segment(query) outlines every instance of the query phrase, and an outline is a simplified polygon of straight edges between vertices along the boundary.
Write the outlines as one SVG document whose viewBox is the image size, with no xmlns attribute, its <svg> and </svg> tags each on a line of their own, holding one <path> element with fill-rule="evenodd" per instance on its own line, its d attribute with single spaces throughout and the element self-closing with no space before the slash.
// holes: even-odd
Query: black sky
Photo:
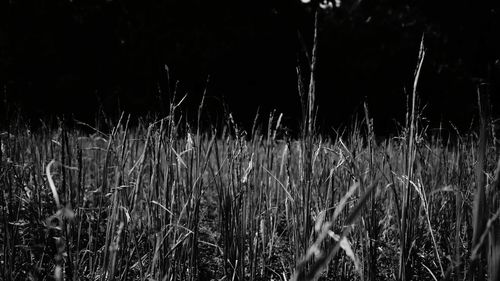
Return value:
<svg viewBox="0 0 500 281">
<path fill-rule="evenodd" d="M 297 65 L 307 70 L 304 48 L 309 51 L 311 47 L 315 2 L 305 5 L 298 1 L 283 0 L 263 1 L 191 1 L 179 0 L 157 1 L 12 1 L 3 2 L 0 32 L 0 85 L 9 106 L 18 105 L 26 112 L 37 117 L 58 113 L 67 113 L 82 119 L 91 118 L 100 106 L 111 113 L 123 110 L 130 112 L 162 111 L 176 86 L 179 96 L 188 93 L 186 112 L 195 112 L 202 93 L 207 88 L 210 116 L 219 116 L 225 102 L 238 121 L 248 125 L 259 106 L 263 115 L 273 109 L 284 113 L 291 127 L 296 125 L 300 113 L 296 71 Z M 498 4 L 494 1 L 405 1 L 386 0 L 378 1 L 342 2 L 340 8 L 320 12 L 317 85 L 320 123 L 326 128 L 349 122 L 353 113 L 360 109 L 363 101 L 367 100 L 379 131 L 386 132 L 394 129 L 394 119 L 403 120 L 406 103 L 406 93 L 410 92 L 421 38 L 424 33 L 427 54 L 419 88 L 424 113 L 435 125 L 440 121 L 452 121 L 462 128 L 467 128 L 476 111 L 476 92 L 479 84 L 490 93 L 491 103 L 497 110 L 500 57 Z"/>
</svg>

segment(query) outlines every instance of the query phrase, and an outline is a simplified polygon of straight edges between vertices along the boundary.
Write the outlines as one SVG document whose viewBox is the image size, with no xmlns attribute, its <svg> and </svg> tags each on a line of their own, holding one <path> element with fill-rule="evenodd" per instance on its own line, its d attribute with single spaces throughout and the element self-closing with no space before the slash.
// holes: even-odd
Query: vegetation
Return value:
<svg viewBox="0 0 500 281">
<path fill-rule="evenodd" d="M 182 98 L 157 103 L 166 116 L 137 119 L 123 113 L 118 121 L 100 115 L 94 125 L 64 118 L 34 128 L 20 115 L 8 114 L 7 89 L 26 97 L 43 90 L 57 93 L 51 99 L 41 95 L 52 108 L 52 99 L 88 110 L 77 101 L 89 100 L 89 93 L 102 92 L 111 100 L 116 92 L 130 92 L 130 103 L 137 107 L 137 97 L 149 107 L 152 100 L 135 94 L 145 87 L 133 88 L 132 84 L 154 85 L 160 99 L 172 89 L 171 79 L 157 79 L 170 61 L 177 65 L 178 76 L 184 76 L 177 57 L 187 57 L 186 69 L 192 69 L 195 61 L 201 61 L 199 77 L 212 68 L 244 75 L 230 67 L 233 62 L 220 63 L 228 50 L 247 41 L 238 30 L 261 30 L 221 4 L 213 9 L 225 17 L 206 12 L 201 3 L 181 14 L 161 1 L 145 9 L 128 9 L 136 4 L 98 4 L 77 8 L 72 3 L 53 9 L 49 6 L 33 14 L 35 19 L 70 14 L 66 21 L 94 35 L 98 26 L 100 38 L 111 38 L 108 42 L 74 34 L 72 27 L 54 32 L 49 23 L 6 41 L 10 51 L 0 58 L 1 70 L 14 78 L 0 81 L 5 97 L 0 134 L 0 279 L 5 280 L 342 280 L 500 280 L 500 162 L 496 136 L 488 131 L 491 125 L 486 90 L 478 89 L 479 124 L 477 132 L 447 136 L 429 130 L 418 108 L 417 86 L 425 54 L 422 42 L 405 121 L 396 137 L 376 138 L 367 103 L 361 116 L 349 128 L 327 135 L 318 133 L 317 122 L 316 81 L 319 10 L 314 5 L 334 10 L 332 1 L 306 1 L 305 14 L 315 14 L 310 54 L 297 58 L 298 87 L 302 106 L 302 121 L 299 136 L 291 136 L 283 124 L 282 115 L 270 114 L 265 125 L 255 121 L 252 130 L 246 131 L 226 112 L 223 125 L 204 122 L 204 95 L 195 121 L 187 121 Z M 495 32 L 476 37 L 477 31 L 494 22 L 494 9 L 479 7 L 470 12 L 479 23 L 469 24 L 460 17 L 457 34 L 446 30 L 417 5 L 384 3 L 392 9 L 362 3 L 359 14 L 346 13 L 356 7 L 341 6 L 336 0 L 335 17 L 325 14 L 325 21 L 367 33 L 361 36 L 389 54 L 398 49 L 385 46 L 410 46 L 424 25 L 431 43 L 444 46 L 447 64 L 436 51 L 430 67 L 469 77 L 490 77 L 495 52 L 479 46 Z M 76 61 L 71 59 L 80 48 L 102 50 L 100 43 L 109 46 L 101 57 L 112 57 L 97 74 L 84 55 Z M 284 36 L 307 50 L 306 39 L 295 40 L 294 15 L 304 14 L 294 6 L 281 10 L 272 5 L 264 12 L 272 22 L 283 12 L 293 25 L 293 36 Z M 89 43 L 67 48 L 51 39 L 70 32 L 73 37 Z M 168 24 L 174 30 L 160 28 L 165 18 L 186 18 L 187 14 L 198 14 L 199 21 L 189 20 L 184 24 Z M 372 40 L 373 30 L 384 30 L 385 21 L 398 23 L 396 30 L 389 29 L 383 41 Z M 14 16 L 31 10 L 15 1 L 7 8 Z M 72 65 L 69 73 L 59 73 L 60 67 L 46 68 L 53 60 Z M 347 54 L 343 48 L 323 52 L 331 61 Z M 344 48 L 351 49 L 357 36 L 339 34 L 334 43 L 351 38 Z M 268 35 L 255 38 L 261 43 L 288 40 Z M 34 76 L 15 70 L 27 60 Z M 45 55 L 35 60 L 22 58 L 38 49 Z M 242 22 L 236 30 L 223 28 L 235 18 Z M 243 48 L 226 60 L 255 51 Z M 278 72 L 273 68 L 256 63 L 254 68 Z M 376 58 L 373 65 L 388 64 L 386 60 Z M 401 37 L 413 40 L 393 40 L 393 31 Z M 105 83 L 100 80 L 107 71 L 112 74 Z M 480 57 L 462 55 L 482 50 Z M 40 100 L 26 98 L 38 109 Z M 221 19 L 205 26 L 208 17 Z M 353 70 L 365 68 L 363 59 Z M 22 88 L 23 80 L 36 86 Z M 458 13 L 468 15 L 467 4 Z M 263 48 L 270 62 L 273 53 Z M 227 31 L 236 38 L 225 41 Z M 80 88 L 67 100 L 67 92 Z M 72 112 L 62 105 L 58 112 Z"/>
<path fill-rule="evenodd" d="M 282 116 L 270 115 L 265 129 L 255 124 L 249 133 L 239 127 L 229 113 L 223 126 L 202 126 L 203 99 L 194 125 L 183 121 L 182 100 L 172 98 L 167 117 L 135 122 L 125 114 L 114 124 L 106 117 L 97 118 L 95 127 L 81 122 L 69 126 L 64 118 L 55 126 L 45 125 L 33 130 L 21 117 L 10 121 L 0 135 L 0 182 L 1 186 L 0 265 L 3 280 L 274 280 L 310 280 L 332 278 L 344 280 L 460 280 L 467 278 L 498 280 L 500 258 L 498 192 L 500 185 L 500 163 L 495 171 L 497 150 L 495 139 L 488 138 L 489 116 L 484 95 L 479 95 L 480 121 L 479 134 L 457 135 L 453 138 L 429 133 L 418 110 L 417 83 L 425 53 L 422 45 L 406 122 L 397 137 L 376 141 L 367 104 L 361 122 L 355 121 L 350 129 L 327 136 L 316 133 L 315 72 L 317 37 L 317 18 L 309 71 L 308 87 L 304 86 L 303 70 L 298 69 L 300 95 L 303 106 L 302 131 L 298 138 L 292 138 L 281 124 Z"/>
<path fill-rule="evenodd" d="M 172 102 L 169 116 L 150 122 L 144 120 L 133 126 L 125 115 L 106 133 L 81 122 L 75 129 L 61 124 L 55 129 L 48 125 L 32 131 L 20 118 L 1 134 L 0 175 L 1 187 L 0 264 L 3 280 L 101 280 L 285 280 L 293 276 L 298 280 L 329 277 L 346 280 L 386 280 L 395 279 L 442 280 L 462 280 L 470 275 L 486 277 L 485 259 L 498 264 L 497 219 L 498 168 L 494 173 L 496 149 L 486 137 L 486 122 L 478 134 L 458 135 L 454 141 L 430 134 L 419 124 L 419 115 L 396 137 L 376 142 L 372 131 L 373 121 L 366 110 L 364 120 L 353 124 L 351 129 L 330 137 L 310 134 L 293 140 L 280 125 L 281 116 L 270 115 L 266 132 L 257 128 L 247 134 L 228 115 L 227 124 L 219 129 L 204 130 L 181 122 L 182 111 Z M 480 257 L 471 263 L 471 255 Z"/>
</svg>

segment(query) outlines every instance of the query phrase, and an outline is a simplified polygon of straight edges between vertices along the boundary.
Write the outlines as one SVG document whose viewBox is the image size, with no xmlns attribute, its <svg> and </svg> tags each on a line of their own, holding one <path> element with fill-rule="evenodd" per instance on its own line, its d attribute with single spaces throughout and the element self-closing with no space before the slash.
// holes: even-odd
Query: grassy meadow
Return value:
<svg viewBox="0 0 500 281">
<path fill-rule="evenodd" d="M 266 130 L 242 131 L 230 118 L 223 128 L 202 131 L 181 122 L 172 106 L 172 114 L 154 122 L 141 121 L 133 126 L 125 115 L 105 132 L 81 123 L 72 128 L 66 126 L 44 127 L 30 131 L 25 122 L 17 121 L 1 133 L 0 270 L 2 280 L 290 280 L 331 280 L 464 280 L 472 275 L 485 277 L 492 250 L 492 230 L 497 225 L 495 221 L 485 222 L 495 211 L 498 170 L 495 174 L 497 151 L 484 133 L 458 136 L 452 142 L 418 128 L 418 120 L 402 129 L 400 136 L 376 141 L 367 111 L 364 120 L 337 137 L 326 137 L 310 133 L 294 139 L 286 135 L 280 124 L 281 116 L 270 116 Z M 477 181 L 483 180 L 483 192 L 476 192 Z M 481 162 L 485 173 L 475 174 Z M 471 255 L 480 256 L 473 261 Z"/>
<path fill-rule="evenodd" d="M 368 109 L 346 130 L 330 135 L 318 134 L 315 125 L 315 48 L 313 48 L 309 84 L 306 88 L 299 70 L 299 94 L 303 105 L 301 131 L 298 137 L 292 137 L 281 123 L 282 115 L 270 115 L 265 124 L 256 124 L 247 133 L 228 113 L 224 125 L 215 126 L 204 124 L 202 100 L 195 123 L 185 122 L 177 100 L 172 101 L 166 117 L 134 120 L 124 113 L 115 123 L 104 117 L 96 118 L 95 124 L 61 121 L 34 129 L 19 117 L 8 121 L 0 133 L 0 279 L 5 280 L 281 280 L 500 280 L 499 174 L 497 142 L 492 133 L 485 98 L 479 95 L 479 125 L 477 130 L 444 138 L 440 133 L 430 133 L 418 112 L 416 89 L 424 54 L 422 43 L 419 63 L 405 123 L 397 136 L 383 139 L 376 138 Z"/>
</svg>

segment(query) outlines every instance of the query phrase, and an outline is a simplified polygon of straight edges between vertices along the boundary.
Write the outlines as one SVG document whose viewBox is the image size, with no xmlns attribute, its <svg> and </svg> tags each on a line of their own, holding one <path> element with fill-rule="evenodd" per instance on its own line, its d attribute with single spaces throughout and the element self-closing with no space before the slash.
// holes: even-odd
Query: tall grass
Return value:
<svg viewBox="0 0 500 281">
<path fill-rule="evenodd" d="M 486 132 L 490 122 L 484 106 L 484 97 L 480 95 L 481 121 L 479 133 L 456 135 L 453 142 L 428 133 L 418 110 L 416 91 L 419 71 L 424 55 L 422 46 L 407 123 L 400 136 L 376 141 L 373 120 L 365 103 L 362 119 L 334 137 L 317 134 L 314 121 L 316 115 L 314 70 L 317 50 L 314 42 L 307 90 L 299 70 L 299 89 L 304 103 L 301 135 L 296 139 L 291 138 L 282 126 L 282 115 L 271 113 L 263 130 L 256 123 L 249 135 L 228 112 L 223 127 L 203 124 L 203 100 L 200 105 L 195 125 L 183 120 L 182 98 L 172 98 L 166 117 L 136 120 L 124 114 L 116 122 L 104 117 L 97 118 L 95 125 L 77 122 L 72 126 L 65 120 L 33 129 L 20 117 L 11 120 L 0 134 L 0 275 L 3 280 L 328 280 L 462 280 L 466 278 L 497 280 L 500 256 L 498 237 L 500 166 L 496 161 L 495 148 Z"/>
<path fill-rule="evenodd" d="M 203 280 L 211 279 L 252 280 L 266 279 L 287 280 L 295 273 L 296 279 L 327 278 L 380 280 L 399 278 L 400 255 L 405 257 L 405 279 L 431 280 L 444 278 L 460 279 L 482 270 L 485 276 L 493 276 L 498 254 L 494 232 L 497 228 L 496 197 L 473 198 L 476 181 L 476 164 L 481 155 L 492 155 L 493 148 L 484 144 L 485 153 L 476 148 L 477 136 L 465 135 L 454 145 L 415 130 L 412 159 L 413 165 L 408 166 L 408 139 L 398 137 L 375 142 L 368 110 L 364 121 L 342 136 L 331 139 L 317 135 L 306 143 L 302 138 L 294 140 L 281 133 L 281 116 L 270 115 L 266 132 L 257 130 L 249 137 L 228 115 L 228 124 L 219 131 L 194 129 L 181 121 L 180 109 L 173 102 L 170 115 L 152 122 L 143 121 L 132 127 L 126 114 L 107 132 L 95 127 L 89 134 L 88 125 L 45 127 L 30 131 L 25 122 L 19 122 L 1 133 L 1 236 L 0 271 L 4 280 L 41 280 L 51 276 L 58 280 Z M 498 184 L 495 157 L 484 157 L 483 175 L 491 179 L 487 194 L 494 194 Z M 479 245 L 489 245 L 483 257 L 490 261 L 489 273 L 482 263 L 472 264 L 469 258 Z M 482 217 L 493 219 L 478 225 L 479 215 L 472 216 L 474 199 L 489 202 Z M 402 229 L 407 231 L 404 254 L 400 245 Z M 401 215 L 407 207 L 406 219 Z"/>
</svg>

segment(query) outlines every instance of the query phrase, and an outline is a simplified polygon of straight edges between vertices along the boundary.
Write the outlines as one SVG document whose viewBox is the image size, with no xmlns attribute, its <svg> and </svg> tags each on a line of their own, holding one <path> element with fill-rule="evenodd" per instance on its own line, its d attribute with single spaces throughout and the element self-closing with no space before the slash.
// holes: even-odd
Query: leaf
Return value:
<svg viewBox="0 0 500 281">
<path fill-rule="evenodd" d="M 53 196 L 57 206 L 57 210 L 61 208 L 61 206 L 58 194 L 53 180 L 51 174 L 50 170 L 51 166 L 55 163 L 55 160 L 51 160 L 47 166 L 46 167 L 46 174 L 49 185 L 53 194 Z"/>
<path fill-rule="evenodd" d="M 320 232 L 323 224 L 323 222 L 325 218 L 326 212 L 323 210 L 317 215 L 314 229 L 316 233 Z"/>
<path fill-rule="evenodd" d="M 346 254 L 353 262 L 355 266 L 356 271 L 361 275 L 362 274 L 359 260 L 352 249 L 351 245 L 345 236 L 341 238 L 341 237 L 333 232 L 334 231 L 328 231 L 329 235 L 336 241 L 340 243 L 340 247 L 343 249 Z"/>
<path fill-rule="evenodd" d="M 355 191 L 359 186 L 359 182 L 355 182 L 349 189 L 348 191 L 343 197 L 338 204 L 334 212 L 333 217 L 333 221 L 335 221 L 340 213 L 343 209 L 348 199 L 352 196 Z"/>
<path fill-rule="evenodd" d="M 358 218 L 360 214 L 362 209 L 369 198 L 371 194 L 375 189 L 378 184 L 378 181 L 376 181 L 371 184 L 358 202 L 356 206 L 350 211 L 349 215 L 346 220 L 345 224 L 348 225 L 353 224 Z"/>
</svg>

